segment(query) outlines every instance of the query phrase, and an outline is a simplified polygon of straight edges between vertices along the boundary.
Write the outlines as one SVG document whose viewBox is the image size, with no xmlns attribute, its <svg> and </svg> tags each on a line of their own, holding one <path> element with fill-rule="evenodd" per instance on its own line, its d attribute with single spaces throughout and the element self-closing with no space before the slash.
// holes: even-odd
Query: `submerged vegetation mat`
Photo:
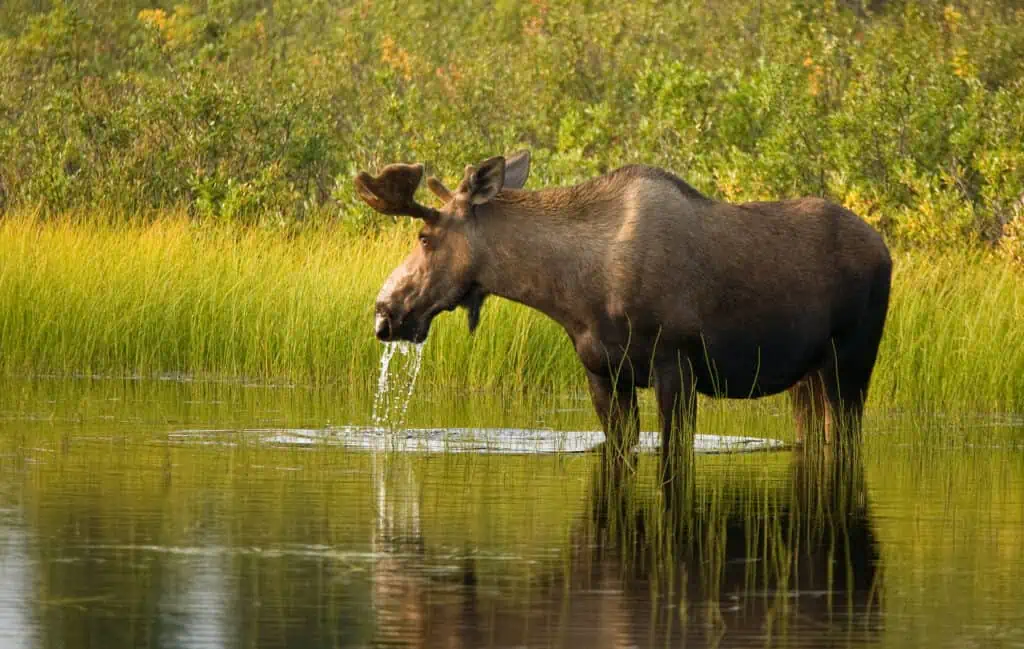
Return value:
<svg viewBox="0 0 1024 649">
<path fill-rule="evenodd" d="M 196 225 L 183 215 L 162 217 L 147 223 L 110 225 L 98 219 L 40 220 L 30 213 L 0 221 L 0 370 L 7 375 L 181 376 L 350 386 L 365 392 L 376 378 L 381 347 L 373 336 L 373 302 L 382 280 L 415 242 L 411 223 L 371 236 L 356 235 L 344 227 L 307 228 L 296 233 L 232 225 Z M 973 411 L 1024 411 L 1024 274 L 997 256 L 977 251 L 933 253 L 918 251 L 896 252 L 891 309 L 870 396 L 876 408 Z M 484 306 L 482 324 L 472 337 L 460 313 L 441 317 L 425 346 L 420 384 L 440 391 L 486 389 L 549 393 L 582 392 L 585 380 L 567 337 L 553 322 L 520 305 L 493 298 Z"/>
</svg>

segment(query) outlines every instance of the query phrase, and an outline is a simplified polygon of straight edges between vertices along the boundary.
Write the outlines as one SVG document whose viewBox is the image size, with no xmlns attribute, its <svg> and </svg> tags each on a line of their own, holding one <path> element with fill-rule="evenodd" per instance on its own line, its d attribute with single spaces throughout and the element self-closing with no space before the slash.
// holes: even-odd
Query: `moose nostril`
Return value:
<svg viewBox="0 0 1024 649">
<path fill-rule="evenodd" d="M 376 314 L 375 325 L 375 333 L 377 338 L 383 341 L 388 341 L 391 337 L 391 325 L 389 316 L 385 313 L 379 312 Z"/>
</svg>

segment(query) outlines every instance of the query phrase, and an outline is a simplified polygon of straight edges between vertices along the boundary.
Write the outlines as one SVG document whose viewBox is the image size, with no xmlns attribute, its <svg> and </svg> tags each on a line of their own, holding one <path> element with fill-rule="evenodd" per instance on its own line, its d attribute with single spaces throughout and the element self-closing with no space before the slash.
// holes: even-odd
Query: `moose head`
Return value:
<svg viewBox="0 0 1024 649">
<path fill-rule="evenodd" d="M 499 155 L 466 167 L 464 177 L 454 192 L 433 176 L 427 179 L 427 186 L 444 204 L 437 210 L 419 203 L 413 198 L 425 172 L 422 164 L 393 164 L 386 166 L 376 177 L 362 171 L 353 179 L 358 195 L 377 212 L 393 216 L 408 216 L 422 220 L 417 245 L 387 279 L 377 297 L 375 311 L 375 334 L 382 341 L 404 340 L 419 343 L 425 341 L 435 315 L 461 306 L 467 309 L 470 332 L 476 329 L 486 292 L 476 281 L 486 245 L 480 235 L 480 220 L 487 218 L 486 207 L 505 190 L 517 190 L 523 188 L 529 172 L 530 157 L 526 150 L 506 158 Z"/>
</svg>

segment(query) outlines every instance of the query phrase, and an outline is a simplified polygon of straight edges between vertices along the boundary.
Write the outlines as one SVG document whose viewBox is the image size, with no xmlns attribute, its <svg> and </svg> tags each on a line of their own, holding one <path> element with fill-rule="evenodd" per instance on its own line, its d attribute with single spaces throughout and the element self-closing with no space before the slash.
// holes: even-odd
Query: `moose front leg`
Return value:
<svg viewBox="0 0 1024 649">
<path fill-rule="evenodd" d="M 626 470 L 631 472 L 635 470 L 635 450 L 639 440 L 639 411 L 636 390 L 632 382 L 614 383 L 612 379 L 587 371 L 589 387 L 594 407 L 602 423 L 605 435 L 605 442 L 602 446 L 602 463 L 606 466 Z"/>
<path fill-rule="evenodd" d="M 630 382 L 616 383 L 606 377 L 588 371 L 588 382 L 594 407 L 600 418 L 606 439 L 600 446 L 600 457 L 594 469 L 591 498 L 593 519 L 598 528 L 626 529 L 611 522 L 624 520 L 634 510 L 630 506 L 637 476 L 637 459 L 636 450 L 639 440 L 639 413 L 636 387 Z"/>
<path fill-rule="evenodd" d="M 655 375 L 655 388 L 661 428 L 661 477 L 666 506 L 670 507 L 674 498 L 685 494 L 685 487 L 689 482 L 693 457 L 694 434 L 696 425 L 696 391 L 691 367 L 686 359 L 677 358 L 674 363 L 669 363 L 657 368 Z"/>
</svg>

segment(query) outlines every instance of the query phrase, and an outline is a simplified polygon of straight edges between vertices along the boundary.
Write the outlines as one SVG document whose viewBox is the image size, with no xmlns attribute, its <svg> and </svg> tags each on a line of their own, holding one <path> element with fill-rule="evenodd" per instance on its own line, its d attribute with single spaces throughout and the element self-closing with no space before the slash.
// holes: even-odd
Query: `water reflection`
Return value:
<svg viewBox="0 0 1024 649">
<path fill-rule="evenodd" d="M 570 591 L 602 593 L 604 609 L 616 609 L 617 632 L 639 646 L 787 646 L 812 641 L 813 647 L 844 646 L 877 640 L 881 616 L 879 554 L 870 514 L 863 464 L 858 454 L 835 457 L 828 454 L 793 453 L 788 478 L 778 489 L 724 487 L 710 493 L 693 484 L 674 485 L 673 502 L 681 504 L 667 515 L 656 503 L 637 504 L 628 497 L 636 488 L 596 489 L 592 496 L 591 525 L 577 537 Z M 578 624 L 569 621 L 568 628 L 582 627 L 585 609 Z"/>
<path fill-rule="evenodd" d="M 856 459 L 836 461 L 794 455 L 791 470 L 791 488 L 758 492 L 747 489 L 710 493 L 693 488 L 677 513 L 666 516 L 657 498 L 643 497 L 637 485 L 619 484 L 610 489 L 599 470 L 591 486 L 586 516 L 578 521 L 567 560 L 542 569 L 526 595 L 504 603 L 478 583 L 473 561 L 467 561 L 458 579 L 445 588 L 423 582 L 422 575 L 400 568 L 400 561 L 381 559 L 376 577 L 375 606 L 379 621 L 374 644 L 411 647 L 507 647 L 786 646 L 810 643 L 816 647 L 859 645 L 877 640 L 880 627 L 879 557 L 870 519 L 862 464 Z M 416 533 L 415 519 L 408 519 L 407 533 Z"/>
<path fill-rule="evenodd" d="M 413 453 L 414 445 L 349 444 L 340 426 L 366 418 L 370 405 L 296 389 L 272 394 L 246 388 L 107 383 L 67 391 L 21 383 L 0 392 L 0 647 L 163 647 L 243 647 L 782 646 L 1024 646 L 1019 586 L 1024 576 L 1024 459 L 1018 452 L 1024 430 L 1005 424 L 975 429 L 974 419 L 950 425 L 936 419 L 894 419 L 866 434 L 867 479 L 860 458 L 824 459 L 785 452 L 697 457 L 692 482 L 681 485 L 670 517 L 655 483 L 655 456 L 642 454 L 640 477 L 609 482 L 592 453 L 575 453 L 571 433 L 546 448 L 523 422 L 533 418 L 520 402 L 456 399 L 432 412 L 410 407 L 410 426 L 444 446 Z M 769 414 L 718 429 L 726 433 L 779 431 L 789 423 Z M 591 420 L 570 413 L 551 427 L 584 432 Z M 495 453 L 522 447 L 552 450 L 546 454 Z M 426 429 L 442 420 L 456 430 Z M 501 432 L 492 440 L 480 429 Z"/>
<path fill-rule="evenodd" d="M 687 485 L 669 516 L 648 476 L 611 483 L 598 464 L 575 498 L 558 506 L 536 493 L 500 492 L 468 514 L 467 495 L 481 485 L 472 469 L 484 456 L 455 455 L 438 458 L 435 469 L 426 469 L 420 457 L 357 453 L 329 470 L 336 478 L 308 473 L 309 462 L 324 462 L 332 450 L 274 452 L 277 462 L 254 464 L 234 457 L 228 475 L 216 468 L 222 457 L 203 447 L 192 451 L 202 462 L 191 476 L 173 468 L 184 462 L 133 455 L 76 468 L 73 455 L 26 490 L 25 526 L 6 527 L 0 591 L 2 632 L 27 647 L 453 647 L 797 646 L 813 638 L 813 646 L 851 646 L 875 641 L 879 630 L 878 557 L 860 460 L 824 460 L 793 453 L 785 478 L 762 481 L 721 476 Z M 450 525 L 501 525 L 507 502 L 529 503 L 533 497 L 542 519 L 564 519 L 566 532 L 537 542 L 537 530 L 525 530 L 532 551 L 507 536 L 490 543 L 457 542 Z M 490 470 L 504 471 L 515 458 L 492 456 Z M 526 470 L 539 467 L 535 456 L 520 458 Z"/>
<path fill-rule="evenodd" d="M 32 564 L 29 554 L 29 540 L 26 533 L 14 520 L 14 511 L 6 508 L 0 511 L 0 647 L 18 649 L 33 647 L 37 639 L 34 630 L 34 622 L 31 617 L 31 606 L 24 596 L 32 590 Z"/>
<path fill-rule="evenodd" d="M 227 607 L 232 600 L 229 575 L 224 554 L 216 551 L 193 552 L 178 552 L 170 562 L 176 564 L 177 570 L 172 571 L 177 577 L 178 583 L 160 593 L 158 609 L 165 637 L 159 639 L 158 645 L 169 647 L 186 647 L 198 649 L 217 649 L 230 646 L 229 639 L 231 635 L 227 622 L 231 617 Z M 215 549 L 221 546 L 216 538 L 201 539 L 204 548 Z"/>
</svg>

